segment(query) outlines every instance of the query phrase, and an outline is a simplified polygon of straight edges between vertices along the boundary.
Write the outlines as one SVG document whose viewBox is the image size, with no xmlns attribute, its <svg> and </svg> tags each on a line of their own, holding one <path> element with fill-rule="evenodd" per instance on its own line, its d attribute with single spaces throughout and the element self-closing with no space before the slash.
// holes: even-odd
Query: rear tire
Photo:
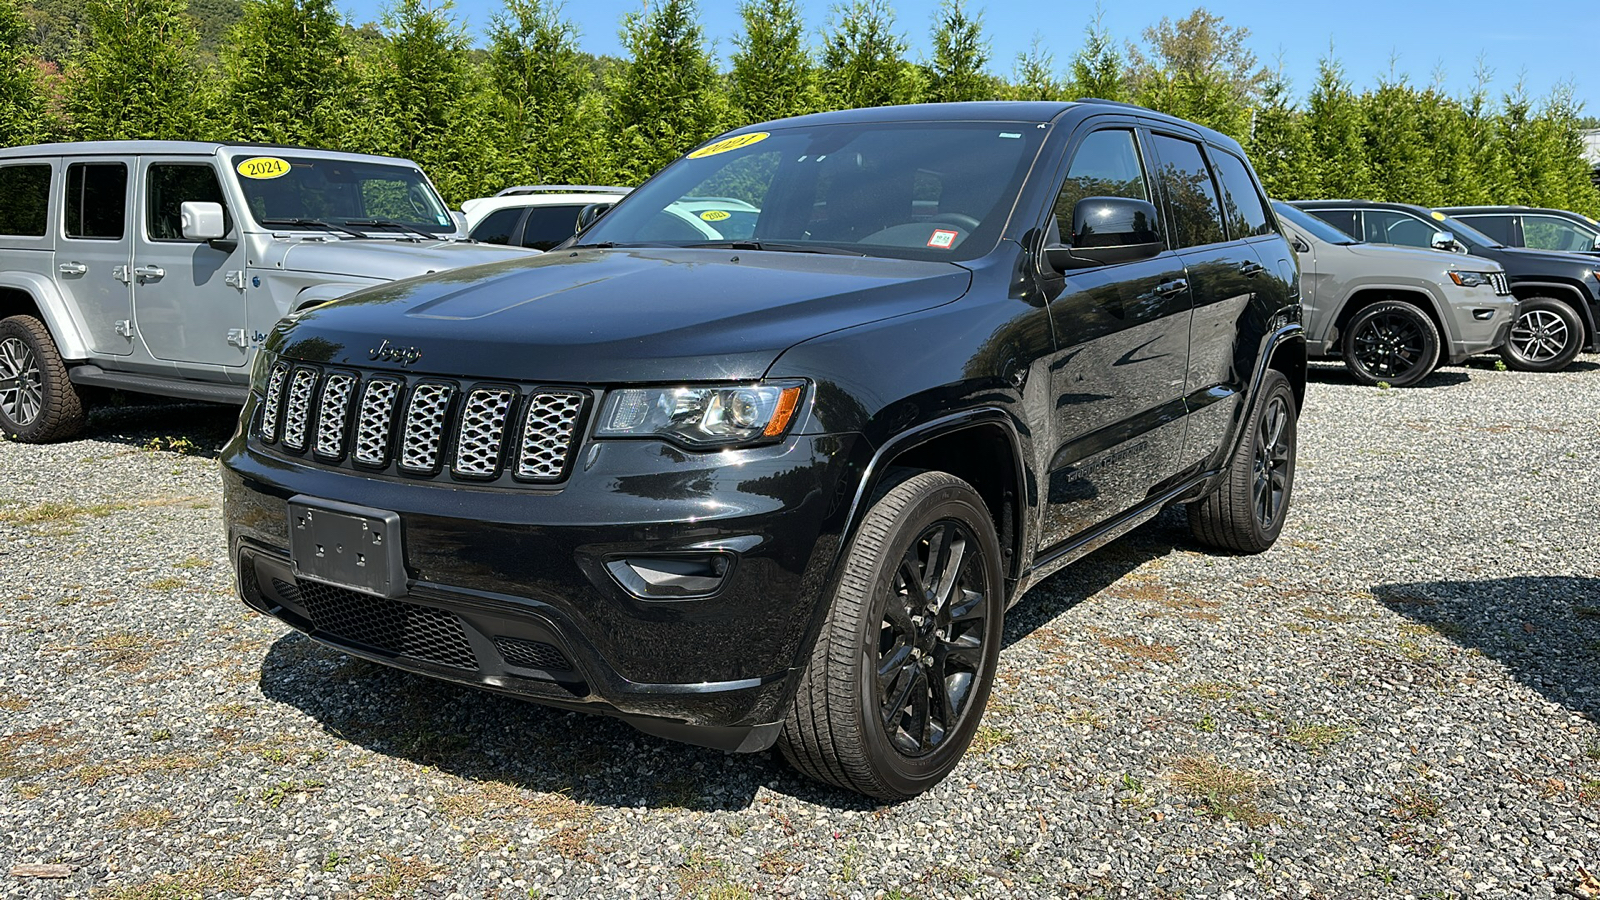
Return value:
<svg viewBox="0 0 1600 900">
<path fill-rule="evenodd" d="M 1441 342 L 1438 330 L 1426 312 L 1413 304 L 1399 301 L 1382 301 L 1359 310 L 1345 327 L 1342 342 L 1344 363 L 1357 381 L 1369 385 L 1387 384 L 1393 387 L 1406 387 L 1421 381 L 1436 368 L 1440 360 Z"/>
<path fill-rule="evenodd" d="M 67 369 L 44 323 L 33 316 L 15 315 L 0 321 L 0 429 L 7 438 L 26 443 L 48 443 L 72 438 L 82 430 L 86 417 L 84 404 L 68 376 Z"/>
<path fill-rule="evenodd" d="M 1297 438 L 1297 411 L 1293 389 L 1284 373 L 1270 369 L 1264 378 L 1247 424 L 1249 431 L 1240 438 L 1223 479 L 1209 495 L 1187 507 L 1189 524 L 1196 540 L 1211 547 L 1241 553 L 1260 553 L 1270 548 L 1281 532 L 1291 500 L 1295 467 Z"/>
<path fill-rule="evenodd" d="M 883 800 L 909 799 L 937 783 L 958 765 L 975 732 L 992 685 L 1002 634 L 1004 599 L 1000 551 L 994 525 L 980 495 L 964 481 L 944 472 L 905 472 L 881 488 L 850 544 L 828 613 L 778 740 L 779 751 L 794 768 L 815 779 Z"/>
<path fill-rule="evenodd" d="M 1518 316 L 1504 345 L 1499 350 L 1508 367 L 1519 371 L 1538 372 L 1554 372 L 1565 368 L 1577 355 L 1584 344 L 1584 326 L 1573 306 L 1555 298 L 1540 296 L 1522 300 L 1518 308 Z"/>
</svg>

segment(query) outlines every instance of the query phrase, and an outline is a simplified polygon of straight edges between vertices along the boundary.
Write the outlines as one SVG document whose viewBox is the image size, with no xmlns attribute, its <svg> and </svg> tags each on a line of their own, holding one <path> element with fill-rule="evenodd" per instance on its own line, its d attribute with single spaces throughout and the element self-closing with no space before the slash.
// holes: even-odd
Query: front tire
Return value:
<svg viewBox="0 0 1600 900">
<path fill-rule="evenodd" d="M 1260 553 L 1270 548 L 1281 532 L 1292 497 L 1297 445 L 1297 410 L 1293 389 L 1284 373 L 1270 369 L 1264 378 L 1248 421 L 1249 431 L 1240 440 L 1222 480 L 1209 495 L 1187 507 L 1190 529 L 1197 540 L 1211 547 L 1241 553 Z"/>
<path fill-rule="evenodd" d="M 851 542 L 828 613 L 777 744 L 788 763 L 812 778 L 883 800 L 909 799 L 939 782 L 957 766 L 974 734 L 991 689 L 1002 636 L 1004 601 L 1000 548 L 993 523 L 980 495 L 964 481 L 944 472 L 902 472 L 879 491 Z"/>
<path fill-rule="evenodd" d="M 34 316 L 16 315 L 0 321 L 0 429 L 8 438 L 26 443 L 45 443 L 70 439 L 81 431 L 86 418 L 84 404 L 68 376 L 67 370 L 45 324 Z"/>
<path fill-rule="evenodd" d="M 1413 304 L 1399 301 L 1383 301 L 1359 310 L 1346 326 L 1342 343 L 1344 363 L 1357 381 L 1369 385 L 1388 384 L 1393 387 L 1406 387 L 1417 383 L 1433 371 L 1440 358 L 1441 342 L 1438 330 L 1426 312 Z"/>
<path fill-rule="evenodd" d="M 1565 368 L 1577 355 L 1583 346 L 1584 328 L 1576 310 L 1568 304 L 1554 298 L 1539 296 L 1522 300 L 1518 308 L 1518 316 L 1500 352 L 1508 367 L 1519 371 L 1538 372 L 1554 372 Z"/>
</svg>

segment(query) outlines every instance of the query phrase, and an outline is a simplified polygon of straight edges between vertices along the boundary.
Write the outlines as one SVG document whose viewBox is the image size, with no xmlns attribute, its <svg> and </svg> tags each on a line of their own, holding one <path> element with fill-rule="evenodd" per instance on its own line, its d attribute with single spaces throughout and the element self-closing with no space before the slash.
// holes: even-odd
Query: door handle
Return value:
<svg viewBox="0 0 1600 900">
<path fill-rule="evenodd" d="M 58 267 L 59 274 L 73 276 L 77 276 L 86 274 L 88 270 L 88 265 L 77 262 L 61 263 Z"/>
<path fill-rule="evenodd" d="M 1264 267 L 1259 262 L 1244 262 L 1239 265 L 1239 270 L 1243 275 L 1252 277 L 1264 271 Z"/>
<path fill-rule="evenodd" d="M 164 277 L 164 269 L 158 266 L 150 265 L 146 266 L 137 266 L 133 268 L 133 274 L 138 278 L 142 280 L 158 280 Z"/>
<path fill-rule="evenodd" d="M 1157 295 L 1166 296 L 1182 292 L 1189 288 L 1189 284 L 1187 280 L 1181 278 L 1161 283 L 1156 290 Z"/>
</svg>

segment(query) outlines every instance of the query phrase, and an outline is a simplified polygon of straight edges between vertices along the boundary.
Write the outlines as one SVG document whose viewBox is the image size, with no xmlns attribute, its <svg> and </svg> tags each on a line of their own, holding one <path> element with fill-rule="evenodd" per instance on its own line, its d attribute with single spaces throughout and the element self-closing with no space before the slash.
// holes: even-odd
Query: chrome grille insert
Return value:
<svg viewBox="0 0 1600 900">
<path fill-rule="evenodd" d="M 538 481 L 557 481 L 563 476 L 578 417 L 583 405 L 584 395 L 570 392 L 537 392 L 532 395 L 524 422 L 516 473 L 518 477 Z"/>
<path fill-rule="evenodd" d="M 462 414 L 453 469 L 456 474 L 471 477 L 493 477 L 497 472 L 508 417 L 517 397 L 514 391 L 507 389 L 477 389 L 468 394 Z"/>
<path fill-rule="evenodd" d="M 1490 280 L 1496 294 L 1502 296 L 1509 295 L 1511 292 L 1507 276 L 1502 272 L 1490 273 Z"/>
<path fill-rule="evenodd" d="M 348 414 L 357 379 L 348 373 L 335 373 L 328 376 L 324 386 L 320 403 L 315 451 L 318 455 L 332 459 L 338 459 L 344 451 Z"/>
<path fill-rule="evenodd" d="M 414 388 L 407 411 L 400 460 L 400 468 L 420 472 L 431 472 L 437 470 L 444 433 L 445 415 L 455 389 L 448 384 L 423 383 Z"/>
<path fill-rule="evenodd" d="M 394 411 L 403 386 L 402 382 L 380 378 L 369 381 L 365 388 L 359 410 L 352 453 L 356 461 L 369 466 L 384 466 L 387 462 Z"/>
<path fill-rule="evenodd" d="M 275 442 L 278 436 L 277 432 L 284 384 L 289 372 L 289 366 L 279 363 L 272 367 L 264 401 L 260 429 L 260 436 L 263 441 L 269 443 Z"/>
<path fill-rule="evenodd" d="M 303 451 L 306 447 L 310 411 L 311 399 L 317 379 L 317 373 L 311 369 L 300 368 L 295 370 L 288 389 L 287 404 L 283 434 L 283 443 L 294 450 Z"/>
</svg>

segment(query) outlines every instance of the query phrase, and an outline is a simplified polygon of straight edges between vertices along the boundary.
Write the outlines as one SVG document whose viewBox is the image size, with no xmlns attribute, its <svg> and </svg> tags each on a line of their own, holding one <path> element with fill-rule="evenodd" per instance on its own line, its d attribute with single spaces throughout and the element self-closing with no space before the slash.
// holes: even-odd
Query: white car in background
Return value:
<svg viewBox="0 0 1600 900">
<path fill-rule="evenodd" d="M 540 185 L 508 188 L 491 197 L 466 201 L 462 206 L 471 238 L 482 243 L 509 244 L 547 251 L 577 232 L 579 216 L 585 208 L 596 205 L 607 209 L 632 189 L 618 187 Z M 726 197 L 690 197 L 672 204 L 657 218 L 661 219 L 649 230 L 651 239 L 686 242 L 752 239 L 760 209 L 745 201 Z"/>
</svg>

